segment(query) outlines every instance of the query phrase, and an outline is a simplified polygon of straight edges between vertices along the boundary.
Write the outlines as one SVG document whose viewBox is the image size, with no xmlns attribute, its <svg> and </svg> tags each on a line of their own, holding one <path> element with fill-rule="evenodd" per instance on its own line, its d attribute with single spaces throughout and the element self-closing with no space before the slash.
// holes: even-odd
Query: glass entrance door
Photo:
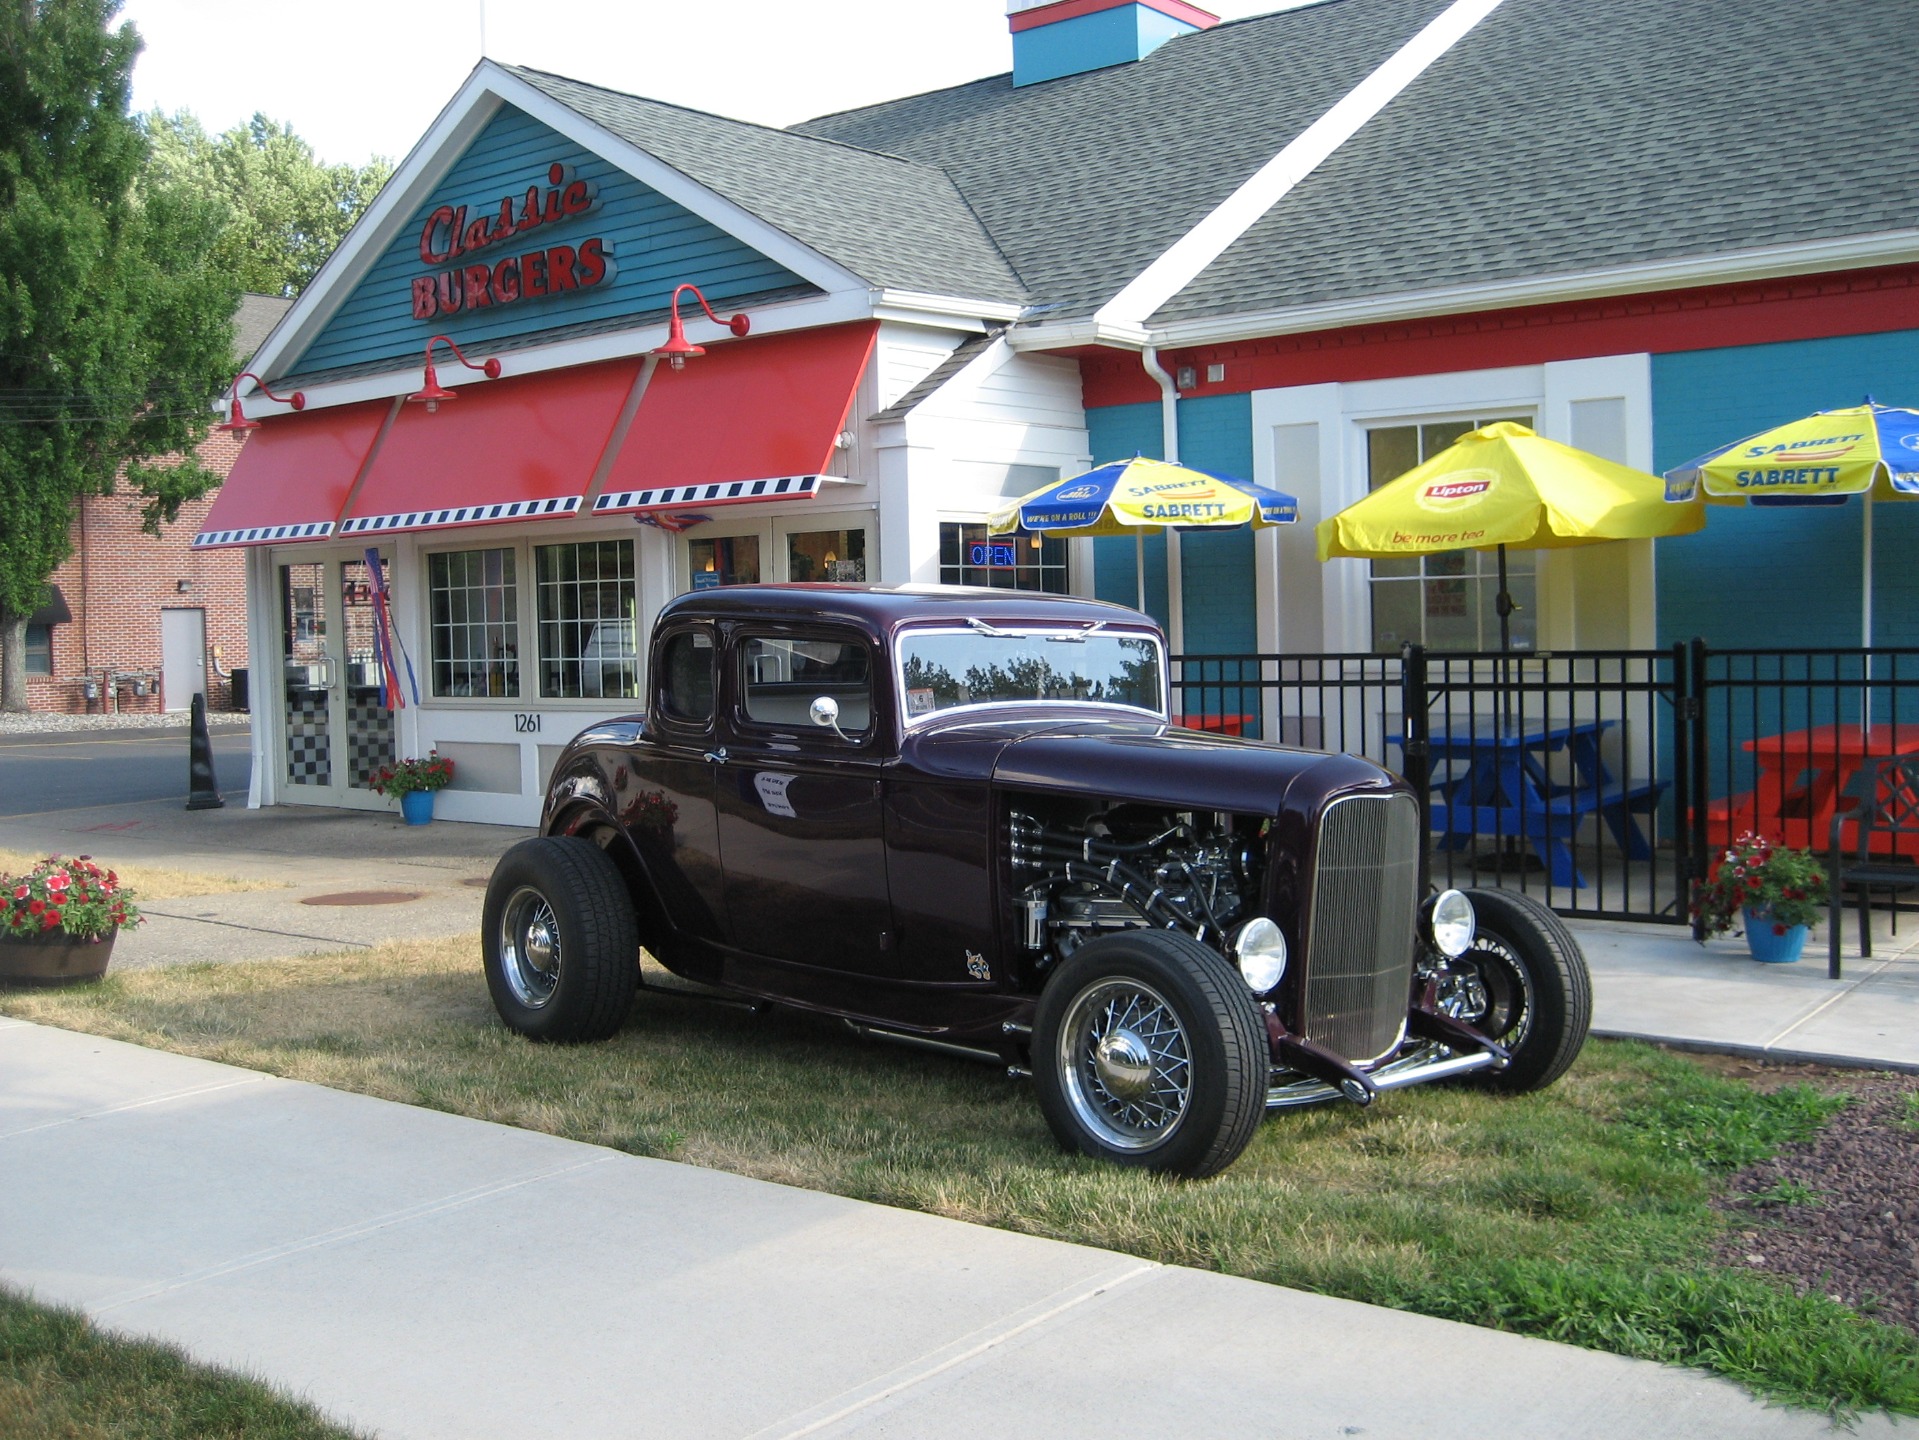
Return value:
<svg viewBox="0 0 1919 1440">
<path fill-rule="evenodd" d="M 372 775 L 395 759 L 393 712 L 381 703 L 374 639 L 376 625 L 371 578 L 364 558 L 322 558 L 282 563 L 278 568 L 281 645 L 282 766 L 283 798 L 291 802 L 379 808 L 387 802 L 371 790 Z"/>
</svg>

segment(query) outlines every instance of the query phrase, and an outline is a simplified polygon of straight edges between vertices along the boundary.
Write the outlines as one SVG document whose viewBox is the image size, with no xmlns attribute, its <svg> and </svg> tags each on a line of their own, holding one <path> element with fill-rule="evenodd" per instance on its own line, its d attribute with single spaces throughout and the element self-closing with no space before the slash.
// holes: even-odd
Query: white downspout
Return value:
<svg viewBox="0 0 1919 1440">
<path fill-rule="evenodd" d="M 1157 348 L 1149 346 L 1142 351 L 1142 361 L 1147 374 L 1159 385 L 1162 398 L 1162 458 L 1169 464 L 1179 464 L 1177 392 L 1173 376 L 1159 364 Z M 1162 529 L 1165 538 L 1168 599 L 1168 634 L 1171 654 L 1178 655 L 1184 652 L 1183 619 L 1183 580 L 1178 529 L 1167 525 Z M 1144 609 L 1143 541 L 1136 536 L 1136 549 L 1142 594 L 1141 605 Z"/>
</svg>

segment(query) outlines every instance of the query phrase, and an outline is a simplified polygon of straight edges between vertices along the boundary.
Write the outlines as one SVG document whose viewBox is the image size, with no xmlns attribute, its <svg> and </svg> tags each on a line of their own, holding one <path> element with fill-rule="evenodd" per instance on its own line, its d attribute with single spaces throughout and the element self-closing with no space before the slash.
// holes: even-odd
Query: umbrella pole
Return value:
<svg viewBox="0 0 1919 1440">
<path fill-rule="evenodd" d="M 1135 527 L 1135 549 L 1137 600 L 1136 608 L 1142 612 L 1146 611 L 1146 583 L 1144 571 L 1144 558 L 1143 529 Z"/>
<path fill-rule="evenodd" d="M 1873 627 L 1873 497 L 1869 489 L 1863 496 L 1862 619 L 1862 674 L 1865 682 L 1862 686 L 1862 734 L 1869 738 L 1871 727 L 1871 687 Z"/>
<path fill-rule="evenodd" d="M 1510 669 L 1510 617 L 1514 607 L 1508 588 L 1507 558 L 1505 544 L 1497 546 L 1498 572 L 1498 590 L 1495 607 L 1499 618 L 1500 632 L 1500 685 L 1505 722 L 1509 731 L 1513 728 L 1514 719 Z"/>
</svg>

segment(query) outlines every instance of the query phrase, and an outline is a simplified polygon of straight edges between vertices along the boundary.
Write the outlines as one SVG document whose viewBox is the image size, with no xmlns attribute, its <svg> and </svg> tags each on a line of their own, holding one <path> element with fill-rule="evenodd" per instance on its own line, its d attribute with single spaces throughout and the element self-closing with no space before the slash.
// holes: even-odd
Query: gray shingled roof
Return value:
<svg viewBox="0 0 1919 1440">
<path fill-rule="evenodd" d="M 1443 8 L 1443 0 L 1337 0 L 1331 3 L 1226 24 L 1166 43 L 1143 61 L 1016 88 L 1006 76 L 808 121 L 796 130 L 939 166 L 949 174 L 1032 292 L 1035 304 L 1058 307 L 1049 318 L 1088 313 L 1104 302 Z"/>
<path fill-rule="evenodd" d="M 872 285 L 1016 303 L 1027 299 L 1024 286 L 950 179 L 935 166 L 636 97 L 522 67 L 504 68 L 578 113 L 833 260 Z"/>
<path fill-rule="evenodd" d="M 1817 0 L 1508 0 L 1152 319 L 1154 324 L 1520 277 L 1572 274 L 1613 266 L 1919 227 L 1919 89 L 1883 80 L 1876 68 L 1911 52 L 1919 6 Z"/>
<path fill-rule="evenodd" d="M 243 291 L 234 318 L 235 340 L 234 347 L 236 358 L 243 366 L 249 361 L 294 302 L 288 298 Z"/>
</svg>

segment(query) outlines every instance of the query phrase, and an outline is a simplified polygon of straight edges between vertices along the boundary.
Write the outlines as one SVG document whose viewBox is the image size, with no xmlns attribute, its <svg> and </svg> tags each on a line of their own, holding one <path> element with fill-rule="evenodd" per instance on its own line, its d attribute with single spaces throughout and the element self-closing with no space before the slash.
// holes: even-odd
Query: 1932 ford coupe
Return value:
<svg viewBox="0 0 1919 1440">
<path fill-rule="evenodd" d="M 867 1032 L 988 1059 L 1031 1081 L 1061 1145 L 1124 1164 L 1201 1177 L 1232 1162 L 1267 1111 L 1340 1098 L 1363 1105 L 1392 1088 L 1461 1076 L 1516 1092 L 1553 1082 L 1578 1054 L 1588 1027 L 1591 986 L 1578 945 L 1550 909 L 1498 889 L 1421 895 L 1420 809 L 1407 783 L 1365 760 L 1171 726 L 1163 635 L 1146 615 L 1094 601 L 1001 590 L 794 585 L 694 591 L 664 608 L 651 639 L 645 715 L 593 726 L 570 742 L 553 769 L 540 830 L 501 858 L 487 890 L 482 944 L 489 989 L 506 1024 L 534 1040 L 594 1041 L 621 1027 L 641 983 L 640 948 L 697 991 L 830 1013 Z"/>
</svg>

